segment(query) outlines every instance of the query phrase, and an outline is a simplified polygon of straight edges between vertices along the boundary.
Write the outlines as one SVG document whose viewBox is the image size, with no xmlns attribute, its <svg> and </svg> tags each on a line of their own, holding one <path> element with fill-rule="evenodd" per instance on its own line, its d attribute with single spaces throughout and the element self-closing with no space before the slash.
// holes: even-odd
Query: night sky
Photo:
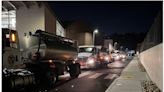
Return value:
<svg viewBox="0 0 164 92">
<path fill-rule="evenodd" d="M 69 2 L 71 1 L 64 2 L 55 1 L 51 2 L 48 2 L 50 6 L 54 11 L 56 16 L 58 17 L 60 21 L 74 21 L 81 20 L 85 21 L 89 23 L 100 31 L 102 31 L 106 33 L 107 34 L 118 33 L 137 32 L 144 32 L 148 31 L 159 11 L 162 10 L 162 1 L 121 1 L 115 1 L 117 2 L 111 1 L 102 1 L 104 2 L 96 1 L 90 1 L 92 2 L 84 1 L 77 1 Z"/>
</svg>

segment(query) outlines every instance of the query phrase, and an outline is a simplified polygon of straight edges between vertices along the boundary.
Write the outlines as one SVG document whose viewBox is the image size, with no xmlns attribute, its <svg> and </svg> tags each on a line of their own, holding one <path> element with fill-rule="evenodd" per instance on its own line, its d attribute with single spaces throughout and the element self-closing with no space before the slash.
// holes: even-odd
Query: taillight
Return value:
<svg viewBox="0 0 164 92">
<path fill-rule="evenodd" d="M 101 61 L 103 59 L 105 58 L 102 56 L 100 56 Z"/>
</svg>

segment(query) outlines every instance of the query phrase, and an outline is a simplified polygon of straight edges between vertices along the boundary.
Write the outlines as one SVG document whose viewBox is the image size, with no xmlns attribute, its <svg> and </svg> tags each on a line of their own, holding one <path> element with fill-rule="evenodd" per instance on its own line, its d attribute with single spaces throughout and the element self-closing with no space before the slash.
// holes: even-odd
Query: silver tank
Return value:
<svg viewBox="0 0 164 92">
<path fill-rule="evenodd" d="M 77 42 L 69 39 L 67 38 L 62 37 L 42 31 L 38 30 L 40 31 L 36 31 L 35 35 L 27 36 L 25 36 L 24 47 L 27 58 L 32 58 L 34 54 L 38 51 L 39 52 L 41 57 L 39 58 L 42 60 L 63 60 L 65 61 L 70 60 L 74 60 L 77 56 Z"/>
</svg>

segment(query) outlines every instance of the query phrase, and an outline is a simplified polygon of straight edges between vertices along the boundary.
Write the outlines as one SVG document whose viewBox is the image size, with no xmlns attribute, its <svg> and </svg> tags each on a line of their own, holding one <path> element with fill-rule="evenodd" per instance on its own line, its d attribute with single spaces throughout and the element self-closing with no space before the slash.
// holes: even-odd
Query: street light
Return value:
<svg viewBox="0 0 164 92">
<path fill-rule="evenodd" d="M 94 46 L 95 38 L 95 34 L 99 33 L 98 32 L 98 29 L 95 29 L 93 32 L 93 44 Z"/>
</svg>

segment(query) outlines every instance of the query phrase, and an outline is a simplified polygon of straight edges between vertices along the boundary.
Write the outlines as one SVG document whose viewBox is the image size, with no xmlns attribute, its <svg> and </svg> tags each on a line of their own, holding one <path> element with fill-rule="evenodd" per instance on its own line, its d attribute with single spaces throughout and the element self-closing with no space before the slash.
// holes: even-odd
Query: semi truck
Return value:
<svg viewBox="0 0 164 92">
<path fill-rule="evenodd" d="M 2 87 L 3 91 L 9 91 L 18 90 L 21 88 L 27 88 L 31 86 L 36 86 L 36 85 L 42 88 L 54 87 L 60 75 L 64 75 L 65 72 L 68 72 L 70 74 L 71 78 L 76 78 L 81 72 L 79 63 L 75 62 L 75 58 L 76 58 L 78 53 L 77 50 L 77 42 L 73 40 L 63 37 L 58 36 L 41 30 L 37 30 L 34 34 L 30 33 L 29 34 L 29 35 L 25 34 L 23 38 L 20 39 L 25 39 L 23 43 L 19 43 L 18 34 L 18 32 L 14 30 L 4 29 L 2 29 L 2 58 L 2 69 L 3 69 L 2 74 L 3 78 L 2 81 Z M 20 44 L 23 46 L 23 50 L 20 50 Z"/>
<path fill-rule="evenodd" d="M 81 46 L 79 46 L 79 52 L 78 50 L 79 54 L 78 52 L 77 62 L 79 62 L 81 67 L 81 69 L 92 68 L 97 68 L 101 66 L 102 66 L 106 65 L 105 66 L 110 62 L 110 58 L 107 52 L 103 51 L 101 46 L 85 45 Z"/>
</svg>

